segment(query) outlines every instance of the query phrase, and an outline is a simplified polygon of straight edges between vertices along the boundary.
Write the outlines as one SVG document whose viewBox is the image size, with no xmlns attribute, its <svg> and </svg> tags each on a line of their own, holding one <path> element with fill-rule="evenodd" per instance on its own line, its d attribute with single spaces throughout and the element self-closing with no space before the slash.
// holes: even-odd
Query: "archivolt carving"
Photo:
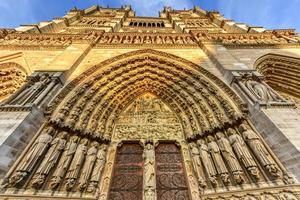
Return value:
<svg viewBox="0 0 300 200">
<path fill-rule="evenodd" d="M 0 101 L 4 100 L 16 91 L 25 83 L 26 79 L 26 72 L 22 67 L 17 64 L 13 63 L 3 63 L 5 64 L 0 64 Z"/>
<path fill-rule="evenodd" d="M 267 84 L 269 84 L 272 88 L 276 90 L 285 97 L 286 97 L 295 102 L 299 108 L 300 102 L 300 63 L 300 59 L 298 58 L 291 57 L 273 54 L 268 54 L 263 56 L 256 61 L 254 65 L 258 72 L 259 72 L 265 76 L 265 80 Z"/>
<path fill-rule="evenodd" d="M 132 101 L 136 96 L 147 91 L 152 92 L 165 102 L 169 103 L 173 110 L 179 108 L 176 112 L 182 120 L 186 137 L 191 138 L 204 133 L 234 122 L 241 117 L 244 108 L 241 102 L 230 90 L 227 86 L 205 70 L 194 64 L 174 56 L 164 53 L 151 50 L 143 50 L 145 51 L 132 52 L 107 61 L 101 64 L 102 68 L 96 66 L 71 82 L 53 102 L 48 111 L 52 114 L 51 121 L 61 127 L 65 127 L 97 138 L 106 139 L 110 139 L 112 132 L 113 125 L 119 113 L 124 109 L 125 105 Z M 62 100 L 62 102 L 55 110 L 55 105 Z M 69 92 L 72 88 L 73 92 Z"/>
</svg>

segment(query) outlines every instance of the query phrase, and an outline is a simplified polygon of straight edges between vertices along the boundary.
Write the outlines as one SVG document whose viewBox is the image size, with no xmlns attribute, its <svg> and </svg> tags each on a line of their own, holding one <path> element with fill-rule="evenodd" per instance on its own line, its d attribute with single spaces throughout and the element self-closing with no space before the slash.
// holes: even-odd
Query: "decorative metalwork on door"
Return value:
<svg viewBox="0 0 300 200">
<path fill-rule="evenodd" d="M 143 162 L 142 155 L 143 151 L 142 147 L 138 144 L 124 144 L 117 150 L 116 160 L 114 169 L 110 191 L 109 200 L 143 200 Z"/>
<path fill-rule="evenodd" d="M 157 195 L 157 200 L 186 200 L 190 199 L 186 178 L 183 166 L 183 162 L 181 153 L 179 148 L 173 143 L 163 143 L 158 145 L 156 149 L 156 173 Z"/>
</svg>

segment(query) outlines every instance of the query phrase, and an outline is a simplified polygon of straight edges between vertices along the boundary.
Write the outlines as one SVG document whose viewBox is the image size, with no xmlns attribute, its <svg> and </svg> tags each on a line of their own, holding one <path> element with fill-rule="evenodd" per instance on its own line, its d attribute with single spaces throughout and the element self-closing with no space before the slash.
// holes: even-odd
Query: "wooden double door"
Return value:
<svg viewBox="0 0 300 200">
<path fill-rule="evenodd" d="M 130 143 L 126 144 L 123 144 L 117 151 L 112 180 L 110 187 L 109 200 L 145 200 L 143 188 L 143 147 L 136 143 Z M 181 152 L 178 146 L 173 143 L 161 143 L 155 148 L 156 192 L 156 200 L 186 200 L 190 199 L 183 163 Z"/>
</svg>

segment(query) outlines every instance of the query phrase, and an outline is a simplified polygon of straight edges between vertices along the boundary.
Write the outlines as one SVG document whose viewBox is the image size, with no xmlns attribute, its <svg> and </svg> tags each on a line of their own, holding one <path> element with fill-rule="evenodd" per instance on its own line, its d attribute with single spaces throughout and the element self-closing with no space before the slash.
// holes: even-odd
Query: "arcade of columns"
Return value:
<svg viewBox="0 0 300 200">
<path fill-rule="evenodd" d="M 0 200 L 39 199 L 158 200 L 208 200 L 212 199 L 249 200 L 300 200 L 300 139 L 298 133 L 300 129 L 300 58 L 300 38 L 294 30 L 266 30 L 261 27 L 253 27 L 226 19 L 217 12 L 207 12 L 198 7 L 188 10 L 175 10 L 167 6 L 157 17 L 137 17 L 130 6 L 119 8 L 105 8 L 93 6 L 84 10 L 72 9 L 63 17 L 33 25 L 23 25 L 15 29 L 0 29 L 0 169 L 1 185 Z"/>
</svg>

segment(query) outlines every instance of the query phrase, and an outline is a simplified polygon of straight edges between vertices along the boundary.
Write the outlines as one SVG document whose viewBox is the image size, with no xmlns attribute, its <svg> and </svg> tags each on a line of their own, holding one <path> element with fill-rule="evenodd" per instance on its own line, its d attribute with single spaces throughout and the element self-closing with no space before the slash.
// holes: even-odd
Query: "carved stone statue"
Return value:
<svg viewBox="0 0 300 200">
<path fill-rule="evenodd" d="M 179 37 L 176 37 L 175 43 L 178 44 L 184 44 L 184 42 L 182 38 L 183 37 L 177 36 Z"/>
<path fill-rule="evenodd" d="M 144 165 L 144 187 L 147 188 L 155 188 L 155 165 L 154 167 L 155 161 L 155 157 L 154 148 L 152 144 L 148 143 L 145 148 L 143 153 Z"/>
<path fill-rule="evenodd" d="M 118 36 L 114 36 L 111 42 L 113 44 L 117 44 L 121 41 L 120 40 Z"/>
<path fill-rule="evenodd" d="M 109 39 L 109 37 L 107 36 L 102 38 L 101 38 L 99 42 L 99 43 L 104 44 L 102 43 L 107 43 Z"/>
<path fill-rule="evenodd" d="M 142 43 L 141 42 L 141 40 L 139 36 L 136 36 L 134 39 L 133 43 L 136 44 Z"/>
<path fill-rule="evenodd" d="M 199 184 L 202 190 L 203 189 L 207 186 L 204 178 L 205 177 L 203 171 L 202 172 L 203 167 L 201 163 L 200 157 L 200 153 L 198 148 L 196 144 L 195 143 L 191 143 L 190 145 L 191 151 L 193 162 L 194 170 L 196 174 Z"/>
<path fill-rule="evenodd" d="M 197 142 L 199 146 L 199 150 L 200 156 L 202 160 L 203 164 L 204 162 L 204 167 L 206 170 L 210 180 L 214 187 L 215 186 L 218 184 L 217 181 L 217 173 L 215 168 L 210 154 L 207 146 L 204 140 L 202 139 L 201 139 L 197 141 Z"/>
<path fill-rule="evenodd" d="M 252 80 L 247 80 L 245 84 L 246 86 L 253 95 L 259 100 L 265 102 L 279 101 L 283 101 L 283 99 L 270 88 L 266 86 L 266 85 L 261 82 L 259 82 Z"/>
<path fill-rule="evenodd" d="M 279 195 L 280 200 L 297 200 L 297 198 L 294 194 L 287 192 L 285 192 Z"/>
<path fill-rule="evenodd" d="M 144 39 L 144 44 L 151 44 L 152 42 L 151 38 L 149 37 L 151 36 L 146 36 L 145 41 Z"/>
<path fill-rule="evenodd" d="M 225 138 L 224 134 L 220 132 L 219 132 L 216 134 L 217 140 L 218 138 L 217 142 L 220 150 L 224 158 L 227 162 L 231 170 L 233 175 L 233 179 L 234 179 L 236 183 L 240 184 L 244 182 L 244 180 L 242 176 L 243 172 L 243 171 L 237 159 L 227 138 Z"/>
<path fill-rule="evenodd" d="M 144 195 L 145 198 L 143 199 L 148 200 L 155 200 L 155 190 L 152 188 L 149 188 L 145 189 L 145 197 Z"/>
<path fill-rule="evenodd" d="M 224 162 L 222 158 L 220 150 L 217 144 L 212 136 L 208 136 L 207 138 L 208 142 L 208 150 L 210 151 L 212 159 L 213 159 L 215 166 L 217 170 L 218 174 L 220 174 L 222 181 L 226 184 L 230 183 L 229 174 L 228 176 L 228 171 Z"/>
<path fill-rule="evenodd" d="M 66 143 L 66 141 L 65 139 L 68 133 L 66 132 L 63 132 L 59 133 L 58 137 L 53 140 L 50 144 L 50 147 L 41 164 L 37 170 L 33 178 L 32 187 L 37 188 L 38 188 L 44 183 L 47 176 L 52 168 L 54 167 L 58 160 L 60 155 L 64 148 Z"/>
<path fill-rule="evenodd" d="M 47 86 L 47 85 L 51 80 L 49 75 L 47 74 L 42 74 L 44 75 L 40 76 L 38 81 L 31 81 L 23 91 L 14 97 L 8 102 L 7 102 L 8 104 L 17 105 L 24 105 L 29 103 L 33 103 L 34 101 L 38 96 Z"/>
<path fill-rule="evenodd" d="M 81 192 L 82 191 L 87 187 L 87 182 L 88 182 L 94 166 L 94 164 L 96 160 L 97 153 L 97 149 L 99 144 L 98 142 L 93 142 L 91 145 L 91 146 L 87 152 L 87 154 L 84 165 L 82 170 L 81 175 L 78 182 L 79 182 L 78 188 Z"/>
<path fill-rule="evenodd" d="M 50 183 L 50 187 L 53 189 L 55 189 L 61 182 L 69 166 L 76 151 L 77 145 L 77 143 L 79 139 L 77 136 L 72 136 L 70 139 L 70 140 L 66 145 L 63 153 L 62 154 L 61 158 L 52 176 Z"/>
<path fill-rule="evenodd" d="M 267 170 L 272 176 L 278 177 L 279 175 L 279 171 L 277 166 L 274 160 L 270 154 L 260 140 L 260 139 L 254 131 L 246 124 L 241 124 L 239 128 L 240 132 L 242 133 L 243 137 L 258 159 L 261 163 Z"/>
<path fill-rule="evenodd" d="M 124 44 L 130 44 L 131 43 L 131 39 L 130 36 L 126 36 L 124 40 L 123 41 Z"/>
<path fill-rule="evenodd" d="M 102 144 L 97 154 L 97 159 L 91 176 L 89 185 L 87 191 L 91 193 L 95 191 L 104 167 L 106 160 L 106 145 Z"/>
<path fill-rule="evenodd" d="M 30 174 L 43 154 L 44 154 L 48 147 L 51 141 L 55 131 L 53 127 L 49 126 L 51 127 L 46 128 L 42 133 L 35 141 L 26 155 L 19 165 L 14 173 L 10 178 L 9 181 L 10 185 L 14 186 L 19 183 L 29 174 Z"/>
<path fill-rule="evenodd" d="M 173 44 L 173 42 L 170 36 L 167 36 L 165 39 L 165 44 Z"/>
<path fill-rule="evenodd" d="M 76 180 L 77 179 L 81 168 L 85 158 L 87 151 L 87 149 L 88 139 L 85 138 L 81 140 L 80 143 L 77 148 L 70 166 L 67 172 L 66 177 L 66 190 L 70 190 L 74 187 Z"/>
<path fill-rule="evenodd" d="M 243 139 L 240 135 L 238 135 L 234 129 L 230 128 L 227 131 L 229 136 L 229 140 L 231 145 L 239 160 L 243 163 L 246 168 L 250 173 L 252 175 L 257 179 L 259 179 L 259 173 L 256 162 L 255 161 L 249 151 Z"/>
<path fill-rule="evenodd" d="M 163 41 L 161 37 L 159 36 L 157 36 L 156 38 L 156 42 L 155 40 L 156 44 L 163 44 Z"/>
</svg>

